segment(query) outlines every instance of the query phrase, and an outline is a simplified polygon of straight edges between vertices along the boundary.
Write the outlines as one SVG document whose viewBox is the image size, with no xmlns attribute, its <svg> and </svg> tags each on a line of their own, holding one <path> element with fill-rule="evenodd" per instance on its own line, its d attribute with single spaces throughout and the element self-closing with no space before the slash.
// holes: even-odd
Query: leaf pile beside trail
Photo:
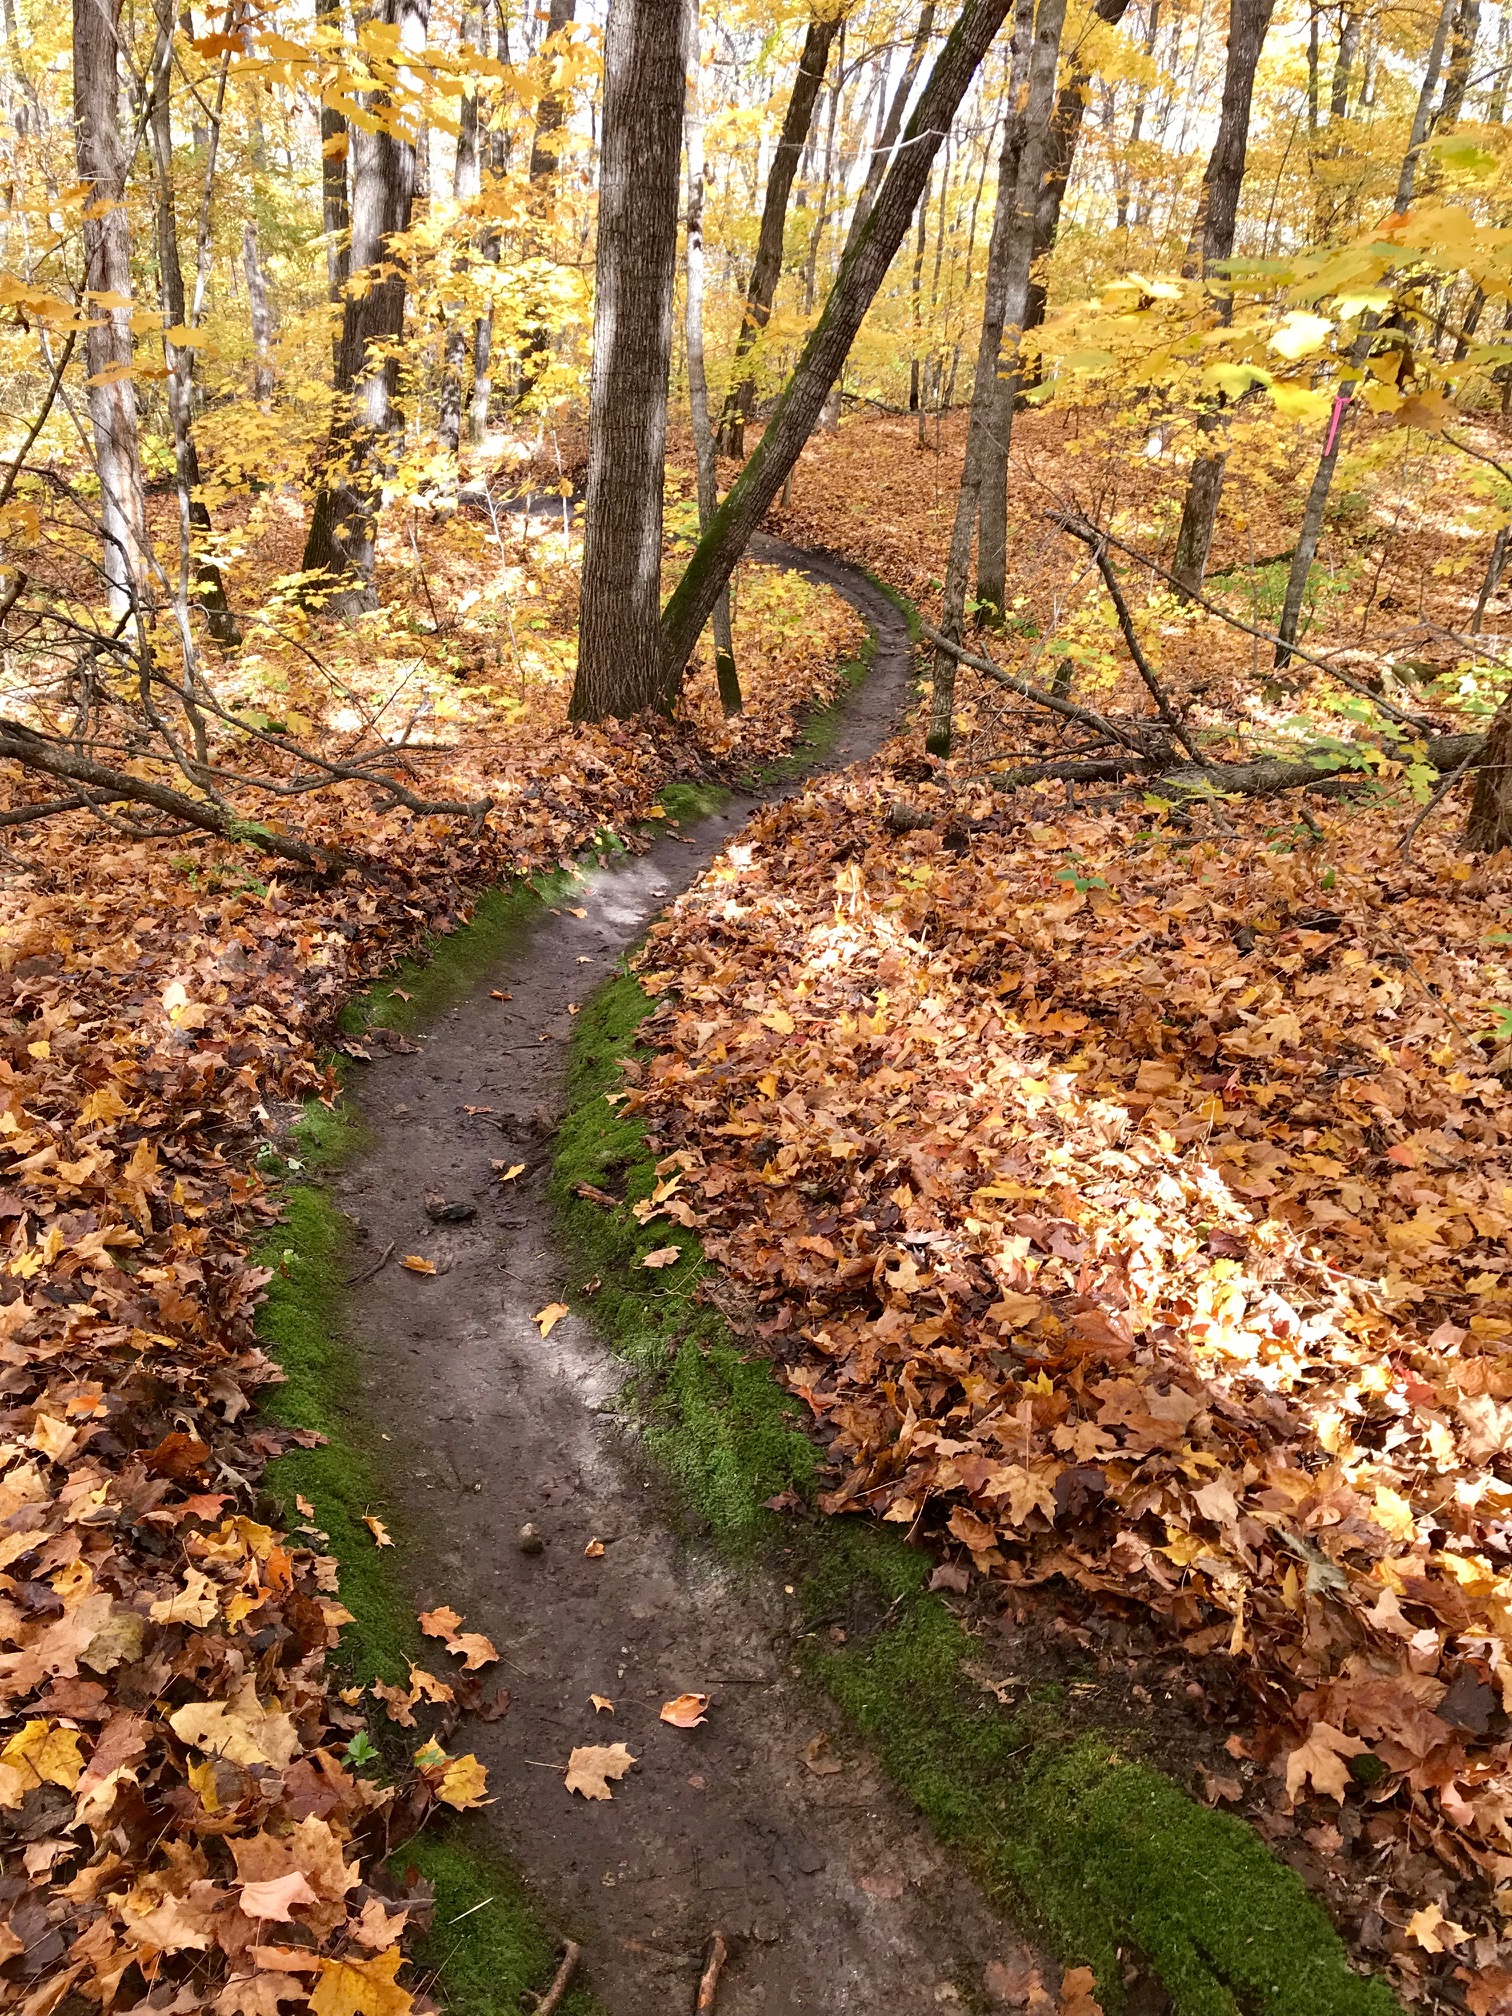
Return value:
<svg viewBox="0 0 1512 2016">
<path fill-rule="evenodd" d="M 1512 1044 L 1512 875 L 1505 860 L 1472 872 L 1445 841 L 1398 858 L 1406 811 L 1324 812 L 1322 842 L 1300 846 L 1270 807 L 1232 806 L 1233 837 L 1185 838 L 1136 808 L 1093 815 L 967 786 L 909 785 L 934 827 L 898 836 L 886 815 L 918 763 L 900 743 L 893 757 L 766 812 L 652 934 L 643 985 L 672 995 L 649 1027 L 656 1049 L 630 1093 L 665 1155 L 660 1199 L 756 1297 L 762 1336 L 829 1452 L 828 1512 L 868 1512 L 932 1539 L 953 1588 L 975 1573 L 1020 1586 L 1053 1578 L 1153 1621 L 1158 1639 L 1230 1670 L 1247 1701 L 1237 1752 L 1272 1764 L 1292 1802 L 1315 1801 L 1388 1892 L 1386 1938 L 1409 1993 L 1417 1964 L 1506 1963 L 1472 1873 L 1512 1897 Z M 1411 1913 L 1457 1897 L 1483 1925 L 1431 1924 Z"/>
<path fill-rule="evenodd" d="M 336 1090 L 318 1047 L 350 992 L 425 935 L 458 924 L 481 883 L 562 863 L 610 829 L 638 847 L 637 826 L 670 778 L 718 772 L 687 726 L 571 727 L 501 718 L 491 736 L 413 753 L 418 785 L 496 801 L 480 824 L 381 810 L 354 784 L 301 801 L 302 831 L 359 846 L 386 865 L 383 881 L 265 874 L 252 850 L 175 840 L 129 842 L 80 813 L 8 834 L 0 933 L 0 1787 L 0 2006 L 45 2016 L 62 2004 L 266 2016 L 307 2004 L 316 2016 L 404 2016 L 418 1997 L 398 1979 L 407 1928 L 425 1902 L 384 1893 L 376 1865 L 434 1804 L 476 1805 L 484 1784 L 476 1761 L 425 1743 L 399 1788 L 359 1774 L 361 1725 L 329 1656 L 348 1617 L 315 1528 L 277 1531 L 258 1496 L 264 1463 L 311 1436 L 257 1422 L 252 1398 L 279 1374 L 255 1343 L 253 1315 L 268 1276 L 249 1257 L 280 1208 L 256 1164 L 276 1104 Z M 749 681 L 751 707 L 729 736 L 731 763 L 784 744 L 803 670 L 815 685 L 815 641 L 849 651 L 860 625 L 834 598 L 806 590 L 809 622 L 775 631 Z M 475 1689 L 461 1668 L 449 1676 L 459 1704 Z"/>
</svg>

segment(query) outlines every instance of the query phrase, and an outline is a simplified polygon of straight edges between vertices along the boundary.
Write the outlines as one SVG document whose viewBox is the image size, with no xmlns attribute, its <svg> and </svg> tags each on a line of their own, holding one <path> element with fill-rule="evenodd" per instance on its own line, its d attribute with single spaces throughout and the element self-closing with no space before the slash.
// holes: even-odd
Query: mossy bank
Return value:
<svg viewBox="0 0 1512 2016">
<path fill-rule="evenodd" d="M 1400 2007 L 1384 1984 L 1357 1975 L 1322 1908 L 1241 1820 L 1205 1808 L 1141 1759 L 1127 1733 L 1063 1735 L 1049 1702 L 1004 1710 L 967 1677 L 974 1642 L 928 1582 L 929 1561 L 879 1525 L 768 1512 L 764 1502 L 787 1491 L 812 1500 L 819 1455 L 765 1363 L 746 1359 L 720 1311 L 700 1292 L 710 1271 L 694 1234 L 659 1221 L 642 1228 L 628 1207 L 651 1194 L 657 1173 L 639 1121 L 607 1097 L 624 1089 L 619 1060 L 634 1053 L 649 1001 L 628 975 L 610 982 L 583 1011 L 573 1044 L 567 1116 L 560 1133 L 552 1188 L 580 1307 L 639 1376 L 631 1385 L 647 1444 L 675 1479 L 688 1514 L 727 1552 L 759 1572 L 763 1555 L 780 1556 L 784 1577 L 798 1580 L 813 1629 L 801 1641 L 808 1674 L 833 1697 L 946 1844 L 961 1852 L 988 1890 L 1032 1925 L 1068 1963 L 1092 1965 L 1109 2016 L 1123 2006 L 1126 1959 L 1158 1975 L 1178 2016 L 1386 2016 Z M 639 1265 L 648 1250 L 679 1245 L 680 1260 L 652 1274 Z M 577 1193 L 582 1183 L 623 1198 L 626 1208 L 609 1210 Z M 845 1619 L 843 1646 L 821 1627 Z"/>
</svg>

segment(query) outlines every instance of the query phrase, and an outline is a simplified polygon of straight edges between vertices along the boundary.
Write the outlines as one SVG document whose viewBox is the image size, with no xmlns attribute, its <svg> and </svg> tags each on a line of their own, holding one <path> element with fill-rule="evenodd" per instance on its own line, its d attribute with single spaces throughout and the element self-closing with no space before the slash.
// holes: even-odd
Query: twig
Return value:
<svg viewBox="0 0 1512 2016">
<path fill-rule="evenodd" d="M 694 2016 L 712 2016 L 720 1977 L 729 1951 L 727 1940 L 722 1932 L 715 1930 L 710 1937 L 706 1961 L 698 1989 Z"/>
<path fill-rule="evenodd" d="M 1193 762 L 1202 766 L 1204 759 L 1172 708 L 1157 676 L 1145 654 L 1134 626 L 1132 616 L 1106 550 L 1106 539 L 1083 521 L 1065 517 L 1059 521 L 1065 529 L 1089 546 L 1112 600 L 1127 649 L 1162 718 Z"/>
<path fill-rule="evenodd" d="M 358 1285 L 374 1277 L 386 1264 L 395 1249 L 395 1242 L 391 1240 L 377 1259 L 345 1279 L 344 1286 L 351 1287 Z"/>
<path fill-rule="evenodd" d="M 581 1949 L 577 1943 L 567 1939 L 564 1943 L 562 1959 L 551 1984 L 544 1995 L 536 2004 L 534 2016 L 551 2016 L 561 2003 L 571 1982 L 580 1957 Z"/>
<path fill-rule="evenodd" d="M 1410 857 L 1411 847 L 1417 833 L 1441 802 L 1477 761 L 1480 751 L 1472 751 L 1448 776 L 1441 781 L 1418 814 L 1401 842 L 1399 852 L 1404 861 Z"/>
<path fill-rule="evenodd" d="M 1126 747 L 1143 757 L 1148 753 L 1136 734 L 1106 718 L 1006 670 L 986 656 L 968 651 L 920 618 L 918 628 L 922 635 L 963 663 L 983 672 L 1026 699 Z"/>
<path fill-rule="evenodd" d="M 37 415 L 24 441 L 14 457 L 3 484 L 0 484 L 0 509 L 8 502 L 29 453 L 47 420 L 60 389 L 63 377 L 76 343 L 77 331 L 70 331 L 56 366 L 47 392 Z"/>
</svg>

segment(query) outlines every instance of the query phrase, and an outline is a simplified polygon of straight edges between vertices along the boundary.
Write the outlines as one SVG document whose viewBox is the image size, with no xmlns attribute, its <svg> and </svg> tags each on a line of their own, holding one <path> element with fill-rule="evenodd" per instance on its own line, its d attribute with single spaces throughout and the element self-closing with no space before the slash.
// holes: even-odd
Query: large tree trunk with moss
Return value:
<svg viewBox="0 0 1512 2016">
<path fill-rule="evenodd" d="M 963 474 L 943 588 L 941 630 L 951 641 L 960 642 L 973 535 L 990 436 L 996 432 L 1000 414 L 998 375 L 1004 329 L 1010 330 L 1010 374 L 1024 326 L 1031 282 L 1038 197 L 1050 146 L 1050 113 L 1053 104 L 1066 0 L 1040 0 L 1035 12 L 1017 175 L 1010 191 L 1004 179 L 1000 185 L 988 262 L 989 282 L 979 348 Z M 951 747 L 956 658 L 943 647 L 936 652 L 930 722 L 926 745 L 930 753 L 948 757 Z"/>
<path fill-rule="evenodd" d="M 661 699 L 663 653 L 659 618 L 667 391 L 672 338 L 679 176 L 689 20 L 686 0 L 611 0 L 606 33 L 589 449 L 577 672 L 569 711 L 575 721 L 632 715 Z"/>
<path fill-rule="evenodd" d="M 749 363 L 752 348 L 768 324 L 781 271 L 788 204 L 799 161 L 807 140 L 831 45 L 840 26 L 840 16 L 809 22 L 796 78 L 769 171 L 755 257 L 748 282 L 732 370 L 732 379 L 719 425 L 720 442 L 728 454 L 744 456 L 744 428 L 754 411 L 757 384 Z"/>
<path fill-rule="evenodd" d="M 828 390 L 838 377 L 863 319 L 910 224 L 932 168 L 934 157 L 967 89 L 1008 10 L 1008 0 L 968 0 L 934 67 L 864 228 L 843 260 L 825 307 L 753 453 L 702 538 L 663 613 L 667 704 L 675 698 L 688 659 L 723 587 L 814 428 Z"/>
<path fill-rule="evenodd" d="M 303 571 L 322 577 L 311 596 L 330 613 L 346 617 L 374 610 L 377 523 L 384 477 L 391 465 L 402 418 L 397 402 L 399 344 L 403 331 L 406 279 L 391 242 L 409 228 L 414 189 L 415 147 L 383 93 L 373 92 L 368 107 L 375 131 L 355 127 L 350 135 L 351 283 L 345 293 L 332 427 L 303 556 Z M 398 30 L 400 49 L 417 53 L 424 47 L 429 0 L 379 0 L 371 19 Z"/>
<path fill-rule="evenodd" d="M 73 97 L 77 173 L 85 193 L 83 231 L 84 289 L 90 298 L 85 342 L 88 402 L 100 496 L 103 571 L 112 615 L 118 619 L 150 602 L 150 563 L 140 458 L 131 323 L 131 252 L 126 194 L 127 163 L 118 122 L 119 0 L 73 0 Z"/>
<path fill-rule="evenodd" d="M 1465 847 L 1476 853 L 1493 853 L 1512 846 L 1512 696 L 1503 702 L 1490 727 L 1476 778 L 1476 786 L 1465 836 Z"/>
<path fill-rule="evenodd" d="M 1232 256 L 1239 199 L 1245 170 L 1254 78 L 1276 0 L 1232 0 L 1223 100 L 1219 129 L 1208 162 L 1183 270 L 1184 276 L 1214 278 L 1216 266 Z M 1201 590 L 1226 469 L 1227 451 L 1216 444 L 1225 423 L 1214 409 L 1202 415 L 1199 425 L 1205 444 L 1194 461 L 1183 508 L 1173 569 L 1177 589 L 1182 598 Z M 1220 306 L 1224 321 L 1231 319 L 1231 297 L 1225 292 Z"/>
</svg>

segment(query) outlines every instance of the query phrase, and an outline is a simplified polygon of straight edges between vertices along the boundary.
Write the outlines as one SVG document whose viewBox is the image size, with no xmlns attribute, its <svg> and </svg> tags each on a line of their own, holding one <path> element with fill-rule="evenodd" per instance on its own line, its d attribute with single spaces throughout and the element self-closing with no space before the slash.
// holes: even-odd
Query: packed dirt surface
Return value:
<svg viewBox="0 0 1512 2016">
<path fill-rule="evenodd" d="M 623 1369 L 580 1317 L 560 1319 L 544 1342 L 533 1319 L 563 1286 L 546 1186 L 574 1006 L 608 975 L 665 901 L 693 881 L 759 802 L 737 798 L 723 814 L 586 874 L 574 894 L 538 920 L 473 997 L 408 1050 L 374 1061 L 354 1089 L 372 1144 L 338 1187 L 364 1256 L 395 1255 L 355 1293 L 351 1332 L 365 1369 L 365 1410 L 392 1444 L 391 1493 L 434 1564 L 415 1604 L 451 1603 L 501 1648 L 512 1704 L 502 1721 L 470 1731 L 496 1801 L 473 1823 L 525 1873 L 555 1920 L 583 1942 L 586 1978 L 614 2016 L 690 2006 L 702 1948 L 716 1927 L 735 1944 L 719 1997 L 721 2016 L 786 2016 L 786 2012 L 933 2012 L 979 1990 L 985 1966 L 1012 1943 L 990 1910 L 873 1770 L 837 1738 L 820 1774 L 804 1758 L 824 1719 L 793 1677 L 797 1604 L 780 1583 L 733 1575 L 706 1549 L 684 1537 L 617 1404 Z M 844 592 L 875 629 L 871 674 L 848 703 L 827 759 L 836 766 L 870 755 L 896 723 L 910 679 L 907 629 L 887 599 L 857 571 L 766 541 L 760 556 L 799 566 Z M 606 1804 L 568 1793 L 562 1774 L 574 1746 L 623 1742 L 637 1761 Z M 685 1690 L 713 1695 L 707 1723 L 693 1731 L 660 1723 L 660 1704 Z M 465 1223 L 437 1225 L 426 1213 L 427 1191 L 476 1211 Z M 432 1259 L 435 1279 L 401 1269 L 406 1252 Z M 533 1554 L 519 1544 L 528 1522 L 545 1543 Z M 500 1160 L 528 1171 L 501 1187 Z"/>
</svg>

